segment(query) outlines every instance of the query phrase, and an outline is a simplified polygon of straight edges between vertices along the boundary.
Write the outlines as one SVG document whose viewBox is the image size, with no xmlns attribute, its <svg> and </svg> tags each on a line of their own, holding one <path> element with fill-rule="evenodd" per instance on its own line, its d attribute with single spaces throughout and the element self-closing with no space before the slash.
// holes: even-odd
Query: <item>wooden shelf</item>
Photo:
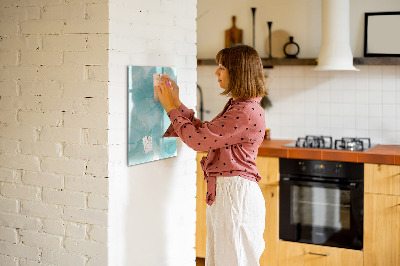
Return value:
<svg viewBox="0 0 400 266">
<path fill-rule="evenodd" d="M 267 58 L 262 58 L 264 68 L 271 68 L 274 66 L 290 65 L 294 66 L 299 65 L 317 65 L 316 58 L 299 58 L 295 59 L 291 58 L 275 58 L 271 59 Z M 353 58 L 354 65 L 400 65 L 400 57 L 363 57 L 361 58 Z M 197 59 L 197 66 L 206 65 L 217 65 L 214 59 Z"/>
</svg>

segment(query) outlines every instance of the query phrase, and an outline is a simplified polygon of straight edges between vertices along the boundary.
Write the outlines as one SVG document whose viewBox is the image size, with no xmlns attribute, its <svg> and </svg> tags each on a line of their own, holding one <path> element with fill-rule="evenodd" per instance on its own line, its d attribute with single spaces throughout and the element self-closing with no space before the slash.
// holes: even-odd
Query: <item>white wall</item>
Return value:
<svg viewBox="0 0 400 266">
<path fill-rule="evenodd" d="M 106 265 L 107 257 L 108 186 L 107 171 L 108 160 L 107 139 L 107 117 L 108 107 L 107 92 L 108 62 L 107 50 L 108 46 L 108 9 L 106 4 L 81 1 L 66 4 L 61 1 L 17 1 L 1 1 L 0 6 L 0 177 L 0 265 Z"/>
<path fill-rule="evenodd" d="M 178 157 L 127 167 L 127 66 L 131 65 L 176 67 L 182 102 L 192 109 L 196 104 L 196 0 L 163 0 L 139 1 L 110 0 L 109 97 L 110 101 L 109 116 L 109 135 L 110 161 L 109 172 L 110 180 L 109 251 L 109 265 L 195 265 L 195 220 L 196 168 L 195 153 L 178 140 Z"/>
<path fill-rule="evenodd" d="M 264 70 L 273 107 L 266 112 L 266 123 L 271 129 L 271 136 L 276 139 L 292 139 L 309 134 L 320 134 L 331 135 L 336 138 L 347 137 L 371 137 L 371 142 L 385 144 L 400 143 L 400 83 L 400 66 L 358 66 L 359 72 L 334 71 L 326 72 L 314 72 L 311 66 L 276 66 L 272 69 Z M 265 21 L 270 20 L 274 21 L 274 25 L 282 25 L 283 29 L 292 31 L 302 49 L 299 57 L 317 57 L 320 45 L 320 1 L 273 1 L 233 2 L 219 2 L 212 5 L 212 1 L 201 1 L 198 7 L 198 58 L 214 58 L 217 51 L 224 46 L 223 31 L 230 27 L 230 18 L 234 13 L 238 18 L 238 25 L 249 33 L 245 40 L 251 45 L 251 6 L 257 7 L 256 18 L 266 17 Z M 387 11 L 400 10 L 400 1 L 387 0 L 378 2 L 372 1 L 350 0 L 351 16 L 351 28 L 350 32 L 352 49 L 355 56 L 361 57 L 363 53 L 364 12 Z M 220 89 L 214 75 L 216 66 L 199 66 L 198 71 L 198 83 L 204 91 L 204 109 L 212 112 L 205 114 L 205 120 L 211 120 L 223 107 L 227 99 L 219 95 Z M 256 40 L 256 48 L 262 56 L 266 56 L 263 46 L 263 38 Z M 240 17 L 246 18 L 248 23 L 240 25 Z M 210 29 L 212 20 L 214 26 Z"/>
</svg>

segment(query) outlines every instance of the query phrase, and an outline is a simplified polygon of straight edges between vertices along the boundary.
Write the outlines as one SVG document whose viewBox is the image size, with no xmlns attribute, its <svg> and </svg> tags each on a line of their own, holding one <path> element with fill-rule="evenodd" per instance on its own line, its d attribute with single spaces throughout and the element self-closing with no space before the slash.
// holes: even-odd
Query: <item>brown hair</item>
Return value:
<svg viewBox="0 0 400 266">
<path fill-rule="evenodd" d="M 261 59 L 255 49 L 246 45 L 236 45 L 219 51 L 216 56 L 216 62 L 222 65 L 227 69 L 229 76 L 229 81 L 228 88 L 223 91 L 220 95 L 227 95 L 236 98 L 244 98 L 263 97 L 267 94 L 263 72 L 263 67 Z"/>
</svg>

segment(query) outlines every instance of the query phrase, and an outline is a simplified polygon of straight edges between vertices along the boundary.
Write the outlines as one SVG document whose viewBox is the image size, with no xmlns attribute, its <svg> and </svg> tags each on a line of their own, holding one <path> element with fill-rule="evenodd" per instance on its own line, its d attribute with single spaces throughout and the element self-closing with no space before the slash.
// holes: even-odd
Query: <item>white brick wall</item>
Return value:
<svg viewBox="0 0 400 266">
<path fill-rule="evenodd" d="M 106 265 L 107 257 L 108 180 L 107 118 L 108 108 L 108 1 L 12 0 L 2 0 L 0 4 L 0 184 L 0 265 Z"/>
<path fill-rule="evenodd" d="M 196 19 L 197 13 L 196 0 L 151 0 L 147 1 L 135 0 L 130 1 L 118 0 L 110 0 L 110 17 L 109 106 L 109 133 L 108 137 L 109 149 L 110 202 L 109 214 L 109 265 L 195 265 L 195 207 L 196 177 L 195 152 L 178 140 L 178 157 L 127 167 L 127 65 L 176 67 L 181 99 L 188 107 L 193 108 L 196 104 Z M 92 227 L 91 236 L 96 231 Z"/>
</svg>

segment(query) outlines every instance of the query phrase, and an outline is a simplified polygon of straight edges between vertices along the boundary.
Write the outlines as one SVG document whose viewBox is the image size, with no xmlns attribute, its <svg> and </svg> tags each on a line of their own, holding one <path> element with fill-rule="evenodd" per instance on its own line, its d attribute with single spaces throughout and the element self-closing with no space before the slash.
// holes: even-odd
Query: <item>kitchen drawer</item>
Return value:
<svg viewBox="0 0 400 266">
<path fill-rule="evenodd" d="M 339 248 L 315 245 L 292 242 L 284 241 L 279 241 L 279 245 L 278 266 L 294 266 L 292 265 L 300 266 L 354 266 L 363 265 L 363 253 L 362 251 Z"/>
<path fill-rule="evenodd" d="M 262 178 L 259 182 L 260 185 L 279 185 L 279 158 L 277 157 L 272 157 L 258 156 L 256 159 L 257 168 Z"/>
<path fill-rule="evenodd" d="M 365 178 L 364 183 L 364 191 L 367 193 L 373 193 L 391 195 L 400 195 L 400 165 L 395 165 L 373 164 L 367 164 L 367 162 L 364 166 L 364 174 Z"/>
</svg>

